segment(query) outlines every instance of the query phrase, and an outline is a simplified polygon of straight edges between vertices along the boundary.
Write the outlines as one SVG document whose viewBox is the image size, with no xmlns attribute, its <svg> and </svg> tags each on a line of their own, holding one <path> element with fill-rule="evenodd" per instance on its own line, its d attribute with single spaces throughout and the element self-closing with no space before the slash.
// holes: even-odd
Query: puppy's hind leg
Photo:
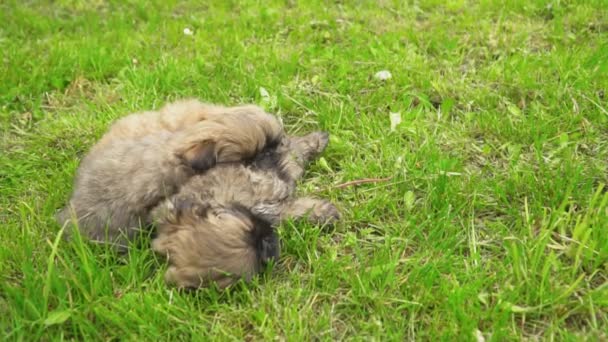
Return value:
<svg viewBox="0 0 608 342">
<path fill-rule="evenodd" d="M 303 218 L 315 224 L 334 224 L 341 216 L 334 204 L 326 200 L 307 197 L 301 197 L 289 202 L 283 209 L 281 213 L 281 219 L 286 219 L 290 218 L 297 219 Z"/>
</svg>

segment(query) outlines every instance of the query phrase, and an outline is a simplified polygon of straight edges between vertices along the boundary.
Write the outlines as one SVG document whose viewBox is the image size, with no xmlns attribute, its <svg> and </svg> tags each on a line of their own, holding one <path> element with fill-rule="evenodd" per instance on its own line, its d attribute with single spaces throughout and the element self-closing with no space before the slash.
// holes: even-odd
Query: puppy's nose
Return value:
<svg viewBox="0 0 608 342">
<path fill-rule="evenodd" d="M 265 238 L 262 241 L 261 255 L 260 255 L 262 263 L 266 264 L 272 261 L 274 262 L 278 261 L 280 254 L 280 250 L 278 238 L 273 234 Z"/>
</svg>

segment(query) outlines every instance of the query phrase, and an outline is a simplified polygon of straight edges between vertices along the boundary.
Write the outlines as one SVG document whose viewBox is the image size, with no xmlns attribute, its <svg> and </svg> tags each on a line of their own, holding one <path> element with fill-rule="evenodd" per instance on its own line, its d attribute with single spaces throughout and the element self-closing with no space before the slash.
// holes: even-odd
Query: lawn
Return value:
<svg viewBox="0 0 608 342">
<path fill-rule="evenodd" d="M 608 3 L 604 1 L 292 1 L 79 1 L 6 1 L 0 2 L 0 332 L 4 340 L 107 339 L 152 340 L 326 340 L 330 339 L 381 340 L 608 340 L 608 56 Z M 281 260 L 258 279 L 224 291 L 209 289 L 184 294 L 163 284 L 163 262 L 142 244 L 125 257 L 81 242 L 65 243 L 53 213 L 67 201 L 79 160 L 113 120 L 135 111 L 157 107 L 185 96 L 223 104 L 256 103 L 281 117 L 290 133 L 328 130 L 333 136 L 323 158 L 311 165 L 298 191 L 330 198 L 340 206 L 344 218 L 333 228 L 288 222 L 279 228 L 283 247 Z M 368 178 L 384 178 L 378 182 L 339 187 L 343 183 Z M 373 76 L 384 69 L 393 77 L 381 81 Z"/>
</svg>

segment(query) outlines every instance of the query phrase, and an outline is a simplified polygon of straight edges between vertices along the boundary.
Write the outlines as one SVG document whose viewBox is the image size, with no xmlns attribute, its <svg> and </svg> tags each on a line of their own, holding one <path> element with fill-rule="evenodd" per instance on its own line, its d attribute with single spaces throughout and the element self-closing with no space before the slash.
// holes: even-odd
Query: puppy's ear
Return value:
<svg viewBox="0 0 608 342">
<path fill-rule="evenodd" d="M 173 200 L 174 211 L 178 220 L 185 216 L 192 216 L 193 215 L 198 218 L 206 218 L 211 207 L 208 203 L 196 203 L 191 199 L 183 199 L 181 200 Z"/>
<path fill-rule="evenodd" d="M 211 141 L 204 141 L 200 143 L 195 145 L 187 150 L 183 153 L 183 157 L 186 161 L 194 170 L 199 171 L 203 171 L 207 170 L 211 168 L 215 165 L 217 161 L 216 148 L 216 143 Z"/>
</svg>

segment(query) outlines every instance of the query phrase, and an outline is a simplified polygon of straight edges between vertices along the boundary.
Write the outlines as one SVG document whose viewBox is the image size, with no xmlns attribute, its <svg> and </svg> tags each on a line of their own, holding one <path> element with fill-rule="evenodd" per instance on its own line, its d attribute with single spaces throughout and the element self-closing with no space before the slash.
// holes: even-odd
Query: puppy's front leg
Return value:
<svg viewBox="0 0 608 342">
<path fill-rule="evenodd" d="M 317 131 L 301 137 L 291 136 L 288 139 L 289 153 L 283 158 L 281 168 L 289 177 L 290 179 L 297 180 L 303 176 L 306 165 L 324 151 L 328 144 L 329 140 L 329 135 L 327 132 Z"/>
</svg>

